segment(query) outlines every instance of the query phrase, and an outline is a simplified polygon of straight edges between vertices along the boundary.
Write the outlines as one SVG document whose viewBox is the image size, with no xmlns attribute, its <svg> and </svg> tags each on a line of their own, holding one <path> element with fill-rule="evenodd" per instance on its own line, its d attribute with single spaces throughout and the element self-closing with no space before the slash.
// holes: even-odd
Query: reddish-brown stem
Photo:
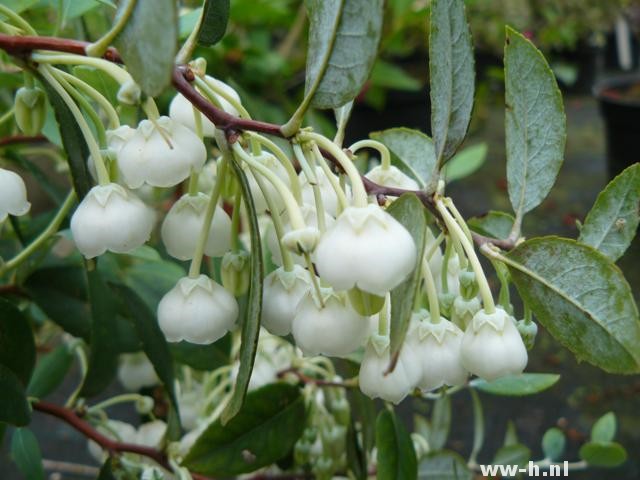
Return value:
<svg viewBox="0 0 640 480">
<path fill-rule="evenodd" d="M 19 134 L 15 135 L 6 137 L 0 139 L 0 147 L 10 146 L 10 145 L 26 143 L 37 143 L 48 142 L 47 138 L 41 135 L 33 136 Z"/>
<path fill-rule="evenodd" d="M 90 44 L 87 42 L 71 39 L 53 37 L 37 36 L 16 36 L 4 34 L 0 34 L 0 47 L 12 55 L 21 56 L 27 55 L 34 50 L 48 50 L 52 51 L 72 53 L 80 55 L 86 55 L 85 48 Z M 122 59 L 115 48 L 109 47 L 103 56 L 104 59 L 118 63 L 122 63 Z"/>
</svg>

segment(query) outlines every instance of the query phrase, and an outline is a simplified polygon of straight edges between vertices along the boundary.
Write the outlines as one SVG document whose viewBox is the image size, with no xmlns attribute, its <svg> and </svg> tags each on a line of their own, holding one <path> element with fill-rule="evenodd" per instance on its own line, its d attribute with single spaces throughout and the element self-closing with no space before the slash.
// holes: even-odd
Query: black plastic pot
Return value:
<svg viewBox="0 0 640 480">
<path fill-rule="evenodd" d="M 638 150 L 638 142 L 640 138 L 640 75 L 625 75 L 610 78 L 599 82 L 594 88 L 594 94 L 599 102 L 601 113 L 605 122 L 608 170 L 611 179 L 631 164 L 640 161 L 640 154 Z M 632 97 L 629 93 L 634 88 L 638 89 L 636 94 Z"/>
</svg>

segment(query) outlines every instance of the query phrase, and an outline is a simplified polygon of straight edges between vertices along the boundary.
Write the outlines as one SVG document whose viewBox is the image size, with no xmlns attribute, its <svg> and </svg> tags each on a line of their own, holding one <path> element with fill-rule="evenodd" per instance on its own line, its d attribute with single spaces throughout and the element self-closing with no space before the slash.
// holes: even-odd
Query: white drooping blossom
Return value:
<svg viewBox="0 0 640 480">
<path fill-rule="evenodd" d="M 160 420 L 156 420 L 140 425 L 137 429 L 132 425 L 116 420 L 109 419 L 103 424 L 98 426 L 97 429 L 100 433 L 113 440 L 123 443 L 135 444 L 157 449 L 161 446 L 167 427 L 166 423 Z M 88 443 L 88 448 L 91 456 L 99 462 L 103 462 L 109 454 L 101 448 L 98 444 L 90 440 Z M 144 456 L 140 459 L 144 461 Z"/>
<path fill-rule="evenodd" d="M 182 94 L 178 93 L 173 99 L 170 104 L 169 111 L 169 116 L 174 120 L 180 123 L 195 132 L 196 131 L 194 115 L 194 108 L 190 101 L 185 98 Z M 238 102 L 240 102 L 240 97 L 234 89 L 221 81 L 210 76 L 206 76 L 206 81 L 212 83 L 217 87 L 225 91 Z M 215 125 L 205 115 L 197 111 L 196 114 L 201 116 L 202 124 L 202 132 L 205 137 L 214 137 Z M 228 101 L 217 94 L 215 94 L 216 99 L 220 102 L 222 109 L 231 114 L 237 116 L 238 112 Z"/>
<path fill-rule="evenodd" d="M 261 324 L 272 334 L 283 336 L 287 335 L 291 332 L 293 320 L 299 303 L 302 297 L 311 289 L 309 272 L 299 265 L 294 265 L 292 272 L 281 267 L 268 274 L 264 281 L 263 303 L 261 315 Z"/>
<path fill-rule="evenodd" d="M 161 236 L 168 253 L 173 257 L 182 260 L 192 259 L 205 219 L 205 213 L 210 197 L 202 192 L 195 195 L 185 194 L 173 205 L 165 217 L 161 230 Z M 220 206 L 216 206 L 214 216 L 209 228 L 209 232 L 205 246 L 204 252 L 207 256 L 216 257 L 224 255 L 231 247 L 231 220 L 228 215 Z"/>
<path fill-rule="evenodd" d="M 473 317 L 481 308 L 480 298 L 474 297 L 468 300 L 459 295 L 454 300 L 452 312 L 452 320 L 461 330 L 466 330 Z"/>
<path fill-rule="evenodd" d="M 381 165 L 378 165 L 369 171 L 365 176 L 370 180 L 378 184 L 383 186 L 408 190 L 418 190 L 421 188 L 416 181 L 408 176 L 395 166 L 391 165 L 386 168 Z"/>
<path fill-rule="evenodd" d="M 206 160 L 206 150 L 203 142 L 189 128 L 164 116 L 153 121 L 149 120 L 142 120 L 133 134 L 125 134 L 126 138 L 117 153 L 117 163 L 122 176 L 122 180 L 129 188 L 138 188 L 146 184 L 157 187 L 169 187 L 174 186 L 186 179 L 192 171 L 200 171 Z"/>
<path fill-rule="evenodd" d="M 297 345 L 307 357 L 321 354 L 329 356 L 342 357 L 348 355 L 363 345 L 369 330 L 369 320 L 352 309 L 343 295 L 332 292 L 328 289 L 322 292 L 323 298 L 323 305 L 318 304 L 312 291 L 307 292 L 299 302 L 292 326 L 292 333 Z"/>
<path fill-rule="evenodd" d="M 159 383 L 159 379 L 152 364 L 144 353 L 135 353 L 133 354 L 125 354 L 121 355 L 121 359 L 118 371 L 118 379 L 122 385 L 126 390 L 134 392 L 146 387 L 151 387 Z"/>
<path fill-rule="evenodd" d="M 470 372 L 486 380 L 491 381 L 504 376 L 521 373 L 527 365 L 528 357 L 525 346 L 515 324 L 515 320 L 502 308 L 498 306 L 494 313 L 489 314 L 483 309 L 477 312 L 473 318 L 464 335 L 461 349 L 463 366 Z"/>
<path fill-rule="evenodd" d="M 149 238 L 155 222 L 155 214 L 134 194 L 118 184 L 111 184 L 94 186 L 80 203 L 72 217 L 70 225 L 73 238 L 77 247 L 86 258 L 93 258 L 109 251 L 117 253 L 127 253 L 144 244 Z"/>
<path fill-rule="evenodd" d="M 21 177 L 16 173 L 12 171 L 0 168 L 0 222 L 4 221 L 8 215 L 20 216 L 26 214 L 30 209 L 31 205 L 27 200 L 27 193 L 25 184 Z"/>
<path fill-rule="evenodd" d="M 197 344 L 210 344 L 224 336 L 234 325 L 238 316 L 239 309 L 236 299 L 223 287 L 205 275 L 201 274 L 197 278 L 184 277 L 179 280 L 175 287 L 164 296 L 158 305 L 158 322 L 168 342 L 178 342 L 183 340 Z"/>
<path fill-rule="evenodd" d="M 336 290 L 347 290 L 356 287 L 365 292 L 381 296 L 399 285 L 413 270 L 416 264 L 416 247 L 412 237 L 405 227 L 377 205 L 370 204 L 365 207 L 349 207 L 341 213 L 334 224 L 322 235 L 316 251 L 316 262 L 319 275 Z"/>
</svg>

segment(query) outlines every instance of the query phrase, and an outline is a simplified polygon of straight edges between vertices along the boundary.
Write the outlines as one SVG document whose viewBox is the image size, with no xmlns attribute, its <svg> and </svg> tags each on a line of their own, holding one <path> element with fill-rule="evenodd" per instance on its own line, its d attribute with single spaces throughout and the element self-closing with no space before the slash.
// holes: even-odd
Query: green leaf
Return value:
<svg viewBox="0 0 640 480">
<path fill-rule="evenodd" d="M 354 99 L 359 93 L 363 85 L 369 76 L 375 60 L 382 27 L 383 0 L 307 0 L 306 5 L 310 22 L 306 69 L 305 96 L 313 95 L 312 105 L 318 108 L 336 108 Z"/>
<path fill-rule="evenodd" d="M 0 364 L 3 365 L 13 372 L 23 385 L 27 385 L 35 363 L 35 345 L 32 330 L 27 320 L 17 307 L 5 300 L 0 298 Z"/>
<path fill-rule="evenodd" d="M 539 205 L 552 188 L 563 160 L 566 135 L 566 122 L 561 94 L 553 74 L 541 52 L 526 38 L 507 26 L 506 32 L 505 63 L 506 129 L 507 177 L 510 201 L 518 218 Z"/>
<path fill-rule="evenodd" d="M 171 289 L 175 286 L 179 279 L 186 275 L 185 270 L 180 266 L 173 262 L 160 259 L 155 259 L 136 263 L 122 272 L 121 277 L 122 281 L 142 298 L 151 310 L 155 311 L 162 297 Z"/>
<path fill-rule="evenodd" d="M 420 184 L 421 188 L 429 187 L 434 190 L 438 180 L 434 147 L 431 139 L 426 135 L 420 131 L 407 128 L 393 128 L 385 130 L 371 133 L 370 138 L 377 140 L 385 144 L 396 157 L 399 162 L 399 167 L 405 170 Z"/>
<path fill-rule="evenodd" d="M 431 104 L 431 128 L 438 166 L 442 166 L 456 151 L 464 139 L 469 125 L 474 98 L 475 79 L 473 50 L 470 31 L 465 16 L 464 0 L 434 0 L 431 4 L 429 47 L 430 90 Z"/>
<path fill-rule="evenodd" d="M 617 427 L 616 417 L 613 412 L 609 412 L 600 418 L 599 418 L 593 426 L 591 432 L 591 441 L 599 443 L 604 443 L 611 442 L 615 435 Z"/>
<path fill-rule="evenodd" d="M 408 91 L 417 91 L 421 89 L 422 85 L 420 81 L 410 75 L 403 69 L 391 63 L 378 59 L 374 65 L 371 73 L 370 84 L 373 86 L 383 87 L 389 89 Z"/>
<path fill-rule="evenodd" d="M 491 463 L 495 465 L 517 465 L 521 467 L 525 466 L 529 461 L 531 457 L 531 450 L 524 445 L 520 444 L 516 444 L 514 445 L 506 446 L 502 447 L 497 451 L 493 460 Z"/>
<path fill-rule="evenodd" d="M 472 401 L 472 407 L 474 422 L 474 430 L 472 450 L 470 457 L 470 461 L 477 462 L 477 456 L 481 450 L 484 443 L 485 435 L 485 426 L 483 408 L 482 403 L 478 394 L 474 389 L 469 389 L 469 393 Z"/>
<path fill-rule="evenodd" d="M 508 264 L 512 278 L 522 298 L 539 320 L 558 341 L 574 353 L 579 360 L 584 360 L 610 373 L 637 373 L 640 369 L 640 322 L 637 308 L 629 286 L 621 271 L 606 257 L 592 248 L 569 239 L 554 237 L 543 237 L 526 241 L 508 254 Z"/>
<path fill-rule="evenodd" d="M 358 435 L 358 431 L 354 417 L 351 416 L 347 432 L 346 441 L 346 455 L 348 472 L 357 480 L 367 480 L 368 475 L 367 454 L 361 443 Z"/>
<path fill-rule="evenodd" d="M 607 443 L 600 443 L 590 442 L 585 444 L 580 448 L 579 453 L 580 458 L 585 461 L 591 466 L 596 467 L 602 467 L 611 468 L 616 467 L 624 463 L 627 458 L 627 453 L 623 446 L 615 442 Z"/>
<path fill-rule="evenodd" d="M 138 0 L 125 27 L 115 40 L 115 44 L 133 78 L 148 96 L 157 96 L 170 84 L 176 51 L 176 47 L 178 32 L 178 23 L 176 3 L 174 0 Z M 121 8 L 125 6 L 124 2 Z"/>
<path fill-rule="evenodd" d="M 74 189 L 77 195 L 78 199 L 82 199 L 90 189 L 92 184 L 87 165 L 87 160 L 89 156 L 89 151 L 81 131 L 73 115 L 58 93 L 43 78 L 39 78 L 47 94 L 50 103 L 53 109 L 61 138 L 64 152 L 66 152 L 72 179 Z"/>
<path fill-rule="evenodd" d="M 212 371 L 230 362 L 231 344 L 231 339 L 229 335 L 225 336 L 213 344 L 205 345 L 200 345 L 189 343 L 185 341 L 169 344 L 171 354 L 175 361 L 182 364 L 187 365 L 194 369 L 204 371 Z"/>
<path fill-rule="evenodd" d="M 67 346 L 63 344 L 40 358 L 37 364 L 27 388 L 27 394 L 32 397 L 39 398 L 43 398 L 54 391 L 63 381 L 73 362 L 74 356 Z"/>
<path fill-rule="evenodd" d="M 622 256 L 635 236 L 640 222 L 640 164 L 636 163 L 625 170 L 607 185 L 605 189 L 599 194 L 593 207 L 587 216 L 581 229 L 579 241 L 595 248 L 615 261 Z"/>
<path fill-rule="evenodd" d="M 104 72 L 95 68 L 83 65 L 73 67 L 73 75 L 86 83 L 98 91 L 113 105 L 118 105 L 117 94 L 120 87 L 117 81 L 110 76 L 104 74 Z"/>
<path fill-rule="evenodd" d="M 104 462 L 99 472 L 97 480 L 116 480 L 116 477 L 113 472 L 112 461 L 112 457 L 108 457 Z"/>
<path fill-rule="evenodd" d="M 244 404 L 237 414 L 224 425 L 218 419 L 210 425 L 198 438 L 182 464 L 191 471 L 209 476 L 228 477 L 251 472 L 280 460 L 290 453 L 294 445 L 304 430 L 306 417 L 304 400 L 299 389 L 289 384 L 275 383 L 250 392 L 246 397 Z"/>
<path fill-rule="evenodd" d="M 553 461 L 559 460 L 562 456 L 565 450 L 566 440 L 564 433 L 560 429 L 553 427 L 546 431 L 542 439 L 542 449 L 545 457 Z"/>
<path fill-rule="evenodd" d="M 3 0 L 3 5 L 7 7 L 11 10 L 16 13 L 20 13 L 30 8 L 41 0 Z"/>
<path fill-rule="evenodd" d="M 8 368 L 0 363 L 0 391 L 3 393 L 0 396 L 0 422 L 8 423 L 17 426 L 24 426 L 29 423 L 31 416 L 31 411 L 20 379 Z"/>
<path fill-rule="evenodd" d="M 142 342 L 144 352 L 153 366 L 155 371 L 165 388 L 171 401 L 173 407 L 178 413 L 178 405 L 176 397 L 173 360 L 166 340 L 159 326 L 155 315 L 140 297 L 131 289 L 123 285 L 114 284 L 112 287 L 117 296 L 122 299 L 129 313 L 128 317 L 133 324 Z M 180 438 L 180 427 L 178 422 L 173 430 L 168 433 L 172 441 Z"/>
<path fill-rule="evenodd" d="M 27 428 L 18 428 L 13 432 L 11 443 L 11 455 L 18 468 L 26 480 L 44 480 L 45 476 L 44 469 L 42 463 L 42 457 L 38 441 L 34 434 Z"/>
<path fill-rule="evenodd" d="M 391 292 L 390 346 L 390 354 L 392 358 L 398 353 L 405 339 L 413 309 L 416 294 L 420 287 L 421 275 L 421 269 L 416 267 L 409 277 Z M 415 194 L 403 194 L 400 198 L 393 202 L 387 211 L 392 216 L 406 228 L 413 237 L 419 258 L 423 251 L 425 243 L 426 221 L 425 209 L 421 202 Z"/>
<path fill-rule="evenodd" d="M 472 480 L 473 476 L 467 465 L 466 461 L 458 454 L 452 451 L 445 450 L 428 454 L 420 463 L 418 478 L 420 480 Z"/>
<path fill-rule="evenodd" d="M 262 303 L 264 270 L 260 235 L 257 214 L 247 178 L 244 172 L 233 160 L 231 164 L 241 187 L 244 202 L 249 220 L 249 230 L 251 241 L 250 283 L 245 317 L 242 321 L 240 355 L 240 364 L 232 396 L 221 416 L 222 424 L 225 424 L 240 411 L 247 391 L 255 359 L 259 335 Z"/>
<path fill-rule="evenodd" d="M 532 395 L 546 390 L 558 382 L 560 375 L 554 374 L 530 373 L 522 373 L 524 374 L 505 376 L 491 382 L 478 378 L 471 381 L 470 386 L 486 393 L 504 396 L 521 396 Z"/>
<path fill-rule="evenodd" d="M 111 292 L 103 280 L 98 270 L 94 268 L 87 271 L 87 275 L 92 323 L 91 325 L 90 352 L 88 362 L 88 370 L 84 380 L 80 394 L 86 397 L 94 396 L 102 392 L 113 379 L 117 371 L 118 359 L 117 343 L 113 341 L 116 336 L 115 329 L 116 305 Z"/>
<path fill-rule="evenodd" d="M 506 239 L 509 235 L 512 229 L 514 221 L 514 217 L 510 214 L 499 211 L 490 211 L 482 216 L 470 218 L 467 223 L 470 228 L 480 234 L 491 237 L 501 239 Z"/>
<path fill-rule="evenodd" d="M 452 159 L 444 166 L 444 176 L 448 182 L 450 182 L 464 178 L 470 175 L 479 169 L 484 163 L 486 159 L 488 148 L 486 143 L 481 143 L 466 148 L 454 155 Z"/>
<path fill-rule="evenodd" d="M 510 446 L 515 445 L 519 442 L 518 437 L 517 431 L 514 422 L 510 419 L 507 424 L 504 441 L 503 442 L 503 446 Z"/>
<path fill-rule="evenodd" d="M 201 45 L 210 46 L 214 45 L 222 39 L 226 31 L 229 16 L 230 4 L 230 0 L 206 0 L 204 4 L 204 10 L 202 20 L 198 34 L 198 41 Z"/>
<path fill-rule="evenodd" d="M 451 423 L 451 403 L 449 395 L 443 395 L 434 402 L 430 426 L 430 434 L 428 439 L 431 449 L 436 450 L 442 449 L 446 444 L 449 434 Z"/>
<path fill-rule="evenodd" d="M 385 409 L 379 413 L 376 423 L 377 467 L 377 480 L 386 480 L 412 479 L 417 477 L 417 462 L 416 455 L 411 437 L 405 427 L 392 411 Z"/>
</svg>

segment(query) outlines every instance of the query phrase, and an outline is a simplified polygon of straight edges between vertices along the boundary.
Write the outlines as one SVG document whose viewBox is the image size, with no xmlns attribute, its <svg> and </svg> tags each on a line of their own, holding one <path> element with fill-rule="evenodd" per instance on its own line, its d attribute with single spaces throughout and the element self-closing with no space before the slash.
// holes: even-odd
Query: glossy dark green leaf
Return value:
<svg viewBox="0 0 640 480">
<path fill-rule="evenodd" d="M 475 82 L 474 59 L 470 30 L 465 17 L 464 0 L 433 0 L 431 4 L 429 47 L 430 92 L 431 100 L 431 127 L 438 166 L 442 166 L 444 162 L 451 158 L 464 139 L 469 125 L 473 106 Z"/>
<path fill-rule="evenodd" d="M 506 129 L 507 176 L 510 200 L 517 217 L 520 217 L 540 204 L 552 188 L 563 160 L 566 135 L 566 123 L 562 98 L 554 75 L 541 52 L 525 37 L 507 26 L 506 32 L 505 63 Z"/>
<path fill-rule="evenodd" d="M 83 135 L 73 115 L 58 93 L 45 81 L 41 78 L 42 84 L 47 94 L 50 103 L 54 111 L 56 120 L 64 149 L 68 160 L 74 188 L 79 199 L 82 199 L 90 189 L 92 184 L 87 165 L 87 160 L 89 156 L 89 151 Z"/>
<path fill-rule="evenodd" d="M 27 395 L 37 398 L 43 398 L 54 391 L 63 381 L 73 362 L 74 358 L 73 354 L 66 345 L 62 344 L 55 348 L 55 349 L 39 358 L 27 389 Z"/>
<path fill-rule="evenodd" d="M 230 0 L 206 0 L 204 4 L 204 11 L 202 21 L 198 35 L 198 43 L 207 46 L 211 46 L 219 42 L 225 34 L 229 17 L 230 4 Z"/>
<path fill-rule="evenodd" d="M 614 438 L 616 432 L 617 426 L 616 415 L 612 412 L 608 412 L 608 413 L 599 418 L 593 426 L 591 432 L 591 439 L 593 442 L 604 443 L 611 442 Z"/>
<path fill-rule="evenodd" d="M 392 411 L 385 409 L 379 413 L 376 423 L 377 469 L 377 480 L 386 480 L 411 479 L 418 477 L 417 462 L 416 455 L 411 437 L 402 422 Z"/>
<path fill-rule="evenodd" d="M 521 296 L 533 312 L 536 317 L 557 340 L 574 353 L 579 360 L 584 360 L 611 373 L 636 373 L 640 371 L 640 320 L 630 287 L 622 273 L 609 258 L 592 248 L 569 239 L 554 237 L 543 237 L 527 241 L 508 254 L 508 264 L 512 278 Z"/>
<path fill-rule="evenodd" d="M 218 420 L 207 427 L 190 450 L 183 463 L 190 471 L 216 477 L 229 477 L 250 472 L 271 464 L 288 455 L 304 430 L 306 414 L 304 400 L 298 387 L 283 383 L 274 383 L 250 392 L 246 397 L 244 404 L 237 414 L 224 425 Z"/>
<path fill-rule="evenodd" d="M 506 376 L 490 382 L 479 378 L 474 379 L 470 382 L 470 386 L 486 393 L 505 396 L 523 396 L 536 394 L 550 388 L 559 381 L 561 375 L 553 374 L 531 373 L 522 373 L 524 374 Z"/>
<path fill-rule="evenodd" d="M 3 392 L 0 396 L 0 422 L 4 422 L 17 426 L 24 426 L 29 423 L 31 416 L 31 411 L 24 390 L 23 386 L 18 377 L 8 368 L 0 363 L 0 392 Z"/>
<path fill-rule="evenodd" d="M 590 442 L 585 444 L 580 448 L 579 453 L 580 458 L 585 461 L 591 466 L 596 467 L 600 467 L 613 468 L 621 465 L 627 460 L 627 452 L 623 446 L 615 442 L 603 443 Z"/>
<path fill-rule="evenodd" d="M 305 95 L 312 95 L 312 105 L 321 108 L 337 108 L 354 99 L 368 78 L 375 60 L 382 27 L 383 0 L 307 0 L 306 5 L 310 20 L 309 43 L 307 54 Z"/>
<path fill-rule="evenodd" d="M 446 444 L 449 434 L 452 414 L 450 397 L 447 394 L 439 398 L 434 402 L 430 425 L 428 441 L 432 450 L 441 450 Z"/>
<path fill-rule="evenodd" d="M 428 454 L 421 462 L 419 466 L 418 480 L 473 480 L 473 474 L 469 469 L 465 460 L 458 454 L 452 451 L 445 450 Z"/>
<path fill-rule="evenodd" d="M 553 461 L 559 460 L 562 456 L 565 450 L 566 440 L 564 433 L 560 429 L 553 427 L 546 431 L 542 439 L 542 449 L 545 457 Z"/>
<path fill-rule="evenodd" d="M 260 322 L 262 303 L 264 270 L 260 234 L 256 210 L 247 178 L 244 172 L 233 160 L 231 163 L 242 190 L 243 200 L 249 220 L 249 231 L 251 240 L 252 252 L 250 264 L 250 284 L 247 305 L 244 317 L 241 322 L 242 328 L 241 333 L 240 364 L 232 396 L 221 416 L 223 425 L 231 419 L 240 411 L 247 391 L 252 372 L 256 354 L 260 328 Z"/>
<path fill-rule="evenodd" d="M 390 346 L 392 357 L 396 355 L 404 341 L 408 328 L 413 309 L 416 294 L 420 287 L 421 269 L 416 267 L 412 274 L 402 283 L 391 292 Z M 424 249 L 425 242 L 426 218 L 424 206 L 415 194 L 404 194 L 387 209 L 388 213 L 404 226 L 413 237 L 419 257 Z"/>
<path fill-rule="evenodd" d="M 115 340 L 116 336 L 115 321 L 117 313 L 116 306 L 112 293 L 102 278 L 98 270 L 94 268 L 87 271 L 87 278 L 91 315 L 91 325 L 90 348 L 88 363 L 88 370 L 81 389 L 80 395 L 90 397 L 99 394 L 108 386 L 115 376 L 118 363 L 118 349 Z"/>
<path fill-rule="evenodd" d="M 231 337 L 226 335 L 213 344 L 207 345 L 200 345 L 194 344 L 184 341 L 177 343 L 171 343 L 169 346 L 171 354 L 175 361 L 182 364 L 187 365 L 197 370 L 206 371 L 212 371 L 230 362 L 231 344 Z"/>
<path fill-rule="evenodd" d="M 587 216 L 581 229 L 579 241 L 595 248 L 615 261 L 622 256 L 635 236 L 640 222 L 640 163 L 636 163 L 625 170 L 610 182 L 604 190 L 599 194 L 593 207 Z"/>
<path fill-rule="evenodd" d="M 18 428 L 13 432 L 11 443 L 11 456 L 16 465 L 26 480 L 44 480 L 45 476 L 44 469 L 42 463 L 42 456 L 38 441 L 34 434 L 27 428 Z"/>
<path fill-rule="evenodd" d="M 170 84 L 174 61 L 177 50 L 178 22 L 176 2 L 172 0 L 138 0 L 125 27 L 115 40 L 115 44 L 133 78 L 140 86 L 145 93 L 151 96 L 159 95 Z M 122 2 L 121 10 L 126 5 Z"/>
<path fill-rule="evenodd" d="M 435 149 L 432 140 L 425 134 L 417 130 L 406 128 L 392 128 L 385 130 L 371 133 L 370 137 L 381 142 L 386 145 L 395 156 L 394 160 L 399 164 L 398 167 L 405 171 L 417 181 L 422 189 L 427 187 L 434 189 L 438 180 L 436 165 Z"/>
<path fill-rule="evenodd" d="M 495 465 L 518 465 L 519 467 L 523 467 L 528 463 L 531 456 L 531 451 L 525 445 L 519 444 L 501 447 L 496 453 L 491 463 Z"/>
<path fill-rule="evenodd" d="M 514 217 L 510 214 L 499 211 L 490 211 L 486 214 L 481 216 L 470 218 L 467 222 L 469 228 L 482 235 L 500 239 L 506 239 L 509 235 L 512 229 L 514 221 Z"/>
<path fill-rule="evenodd" d="M 13 372 L 25 387 L 29 381 L 35 362 L 35 345 L 32 330 L 25 316 L 12 304 L 6 300 L 0 298 L 0 364 L 3 365 Z"/>
</svg>

